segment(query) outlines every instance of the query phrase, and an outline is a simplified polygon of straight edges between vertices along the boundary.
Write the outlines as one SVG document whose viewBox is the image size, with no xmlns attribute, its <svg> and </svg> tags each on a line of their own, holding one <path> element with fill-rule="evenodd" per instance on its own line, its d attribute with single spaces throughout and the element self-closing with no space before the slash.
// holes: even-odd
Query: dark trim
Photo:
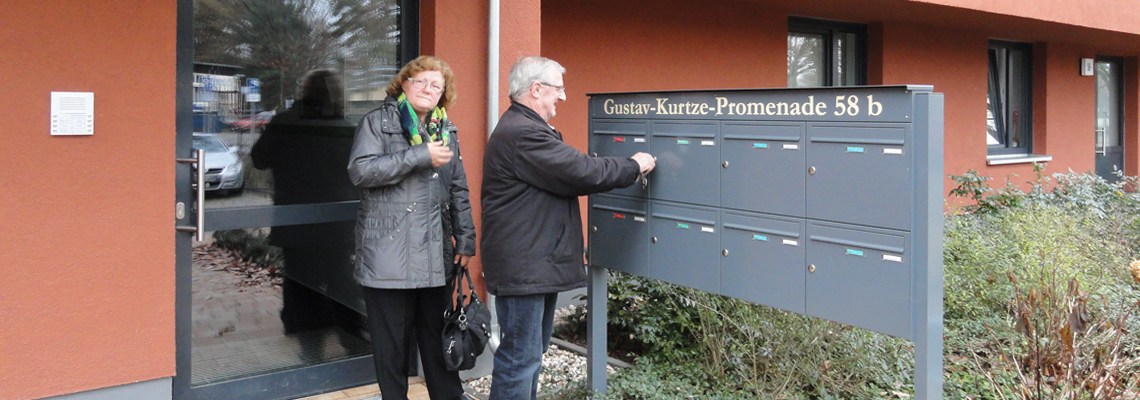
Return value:
<svg viewBox="0 0 1140 400">
<path fill-rule="evenodd" d="M 420 55 L 420 0 L 399 0 L 401 13 L 400 18 L 400 29 L 401 35 L 398 53 L 400 58 L 397 64 L 401 67 Z"/>
<path fill-rule="evenodd" d="M 332 203 L 323 203 L 271 206 L 252 208 L 231 208 L 215 210 L 207 209 L 206 228 L 207 232 L 222 230 L 240 229 L 321 223 L 326 222 L 354 221 L 356 217 L 359 201 L 354 200 Z"/>
<path fill-rule="evenodd" d="M 172 379 L 172 399 L 190 399 L 192 320 L 192 269 L 191 250 L 193 233 L 181 233 L 171 229 L 175 237 L 176 251 L 175 267 L 176 271 L 175 306 L 176 375 Z M 192 147 L 194 79 L 193 74 L 193 28 L 194 0 L 178 0 L 176 21 L 176 122 L 176 157 L 190 157 Z M 194 200 L 189 183 L 191 179 L 191 165 L 176 163 L 175 192 L 175 201 L 184 203 L 188 211 L 193 209 Z M 178 225 L 193 225 L 193 212 L 187 212 L 187 217 L 175 223 Z"/>
<path fill-rule="evenodd" d="M 319 365 L 262 375 L 215 384 L 209 384 L 195 387 L 191 397 L 184 398 L 190 400 L 239 399 L 248 399 L 271 400 L 300 398 L 364 385 L 375 382 L 376 378 L 372 356 L 368 355 Z M 305 390 L 298 391 L 299 387 Z"/>
</svg>

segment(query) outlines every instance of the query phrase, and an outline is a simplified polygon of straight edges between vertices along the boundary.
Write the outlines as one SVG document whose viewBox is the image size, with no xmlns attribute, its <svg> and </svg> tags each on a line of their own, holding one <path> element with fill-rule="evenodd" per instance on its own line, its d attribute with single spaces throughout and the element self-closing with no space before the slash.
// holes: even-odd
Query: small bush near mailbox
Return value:
<svg viewBox="0 0 1140 400">
<path fill-rule="evenodd" d="M 1009 179 L 1003 187 L 993 188 L 989 179 L 972 171 L 953 177 L 957 185 L 950 193 L 969 204 L 946 215 L 944 234 L 944 399 L 1140 399 L 1140 260 L 1140 198 L 1126 189 L 1140 187 L 1136 178 L 1127 176 L 1112 184 L 1092 174 L 1046 174 L 1040 165 L 1025 192 Z M 674 399 L 678 398 L 753 399 L 833 399 L 912 398 L 913 343 L 881 334 L 621 273 L 611 273 L 609 287 L 609 335 L 612 351 L 636 349 L 637 366 L 609 379 L 608 393 L 599 399 Z M 551 398 L 585 396 L 583 383 Z"/>
</svg>

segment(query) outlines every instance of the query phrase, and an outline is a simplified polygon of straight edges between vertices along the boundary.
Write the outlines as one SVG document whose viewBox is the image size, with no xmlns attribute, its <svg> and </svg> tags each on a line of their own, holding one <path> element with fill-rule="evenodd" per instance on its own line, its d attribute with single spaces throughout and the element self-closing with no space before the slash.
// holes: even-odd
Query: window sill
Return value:
<svg viewBox="0 0 1140 400">
<path fill-rule="evenodd" d="M 1019 164 L 1030 163 L 1047 162 L 1052 161 L 1053 157 L 1048 155 L 1018 154 L 1011 154 L 1007 155 L 991 155 L 987 156 L 987 165 L 998 165 Z"/>
</svg>

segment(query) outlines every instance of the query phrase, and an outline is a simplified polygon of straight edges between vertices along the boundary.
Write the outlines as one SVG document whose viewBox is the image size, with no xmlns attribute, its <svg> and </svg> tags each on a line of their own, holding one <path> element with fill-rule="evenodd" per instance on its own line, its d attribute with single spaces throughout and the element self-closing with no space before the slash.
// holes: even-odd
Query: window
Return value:
<svg viewBox="0 0 1140 400">
<path fill-rule="evenodd" d="M 987 142 L 989 155 L 1029 154 L 1032 148 L 1031 65 L 1032 56 L 1030 44 L 991 40 L 988 49 Z"/>
<path fill-rule="evenodd" d="M 789 23 L 787 58 L 788 72 L 788 87 L 809 87 L 866 85 L 866 25 L 791 17 Z"/>
</svg>

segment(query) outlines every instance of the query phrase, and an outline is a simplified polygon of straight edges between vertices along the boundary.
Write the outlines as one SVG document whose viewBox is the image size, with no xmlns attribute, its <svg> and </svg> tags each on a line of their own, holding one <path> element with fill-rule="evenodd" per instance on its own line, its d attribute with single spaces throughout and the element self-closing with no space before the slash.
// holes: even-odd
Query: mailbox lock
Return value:
<svg viewBox="0 0 1140 400">
<path fill-rule="evenodd" d="M 810 175 L 814 175 L 816 173 L 816 169 L 814 166 L 810 166 L 812 167 L 809 167 L 808 171 Z"/>
<path fill-rule="evenodd" d="M 814 264 L 809 264 L 809 265 L 808 269 L 810 273 L 814 273 L 816 268 Z"/>
<path fill-rule="evenodd" d="M 591 229 L 591 231 L 595 233 L 599 231 L 598 230 L 597 226 L 592 226 Z"/>
<path fill-rule="evenodd" d="M 652 237 L 651 240 L 652 243 L 656 243 L 658 241 L 657 237 Z"/>
<path fill-rule="evenodd" d="M 725 248 L 722 252 L 723 256 L 727 257 L 729 255 L 729 251 L 726 249 Z"/>
<path fill-rule="evenodd" d="M 725 161 L 722 163 L 722 167 L 726 169 L 729 167 L 729 161 Z"/>
</svg>

